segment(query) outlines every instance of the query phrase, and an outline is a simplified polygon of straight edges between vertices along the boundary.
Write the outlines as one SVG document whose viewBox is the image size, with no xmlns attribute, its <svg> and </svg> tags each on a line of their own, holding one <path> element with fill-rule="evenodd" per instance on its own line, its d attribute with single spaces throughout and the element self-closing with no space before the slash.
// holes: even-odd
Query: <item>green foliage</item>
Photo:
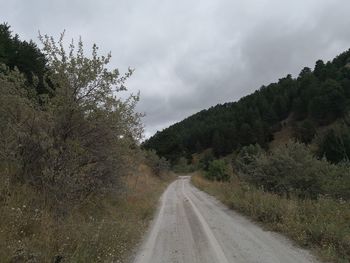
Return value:
<svg viewBox="0 0 350 263">
<path fill-rule="evenodd" d="M 208 170 L 206 173 L 206 177 L 211 180 L 226 181 L 230 178 L 229 177 L 227 165 L 225 161 L 223 160 L 213 160 L 209 165 Z"/>
<path fill-rule="evenodd" d="M 249 166 L 253 163 L 255 162 L 256 158 L 262 154 L 263 153 L 263 149 L 257 144 L 255 145 L 251 145 L 243 147 L 239 152 L 236 159 L 234 160 L 235 168 L 244 173 L 248 172 Z"/>
<path fill-rule="evenodd" d="M 191 164 L 189 164 L 187 159 L 183 157 L 180 157 L 173 166 L 172 168 L 175 173 L 185 174 L 186 173 L 190 173 L 194 171 L 195 169 L 195 167 Z"/>
<path fill-rule="evenodd" d="M 294 127 L 294 137 L 299 141 L 303 143 L 309 143 L 312 141 L 316 134 L 316 130 L 315 126 L 313 122 L 307 119 L 307 120 L 304 121 L 300 123 L 297 123 Z"/>
<path fill-rule="evenodd" d="M 218 157 L 225 153 L 225 143 L 224 139 L 220 133 L 218 132 L 214 132 L 213 138 L 212 141 L 212 149 L 215 156 Z"/>
<path fill-rule="evenodd" d="M 25 78 L 18 70 L 11 71 L 6 67 L 2 63 L 0 71 L 0 156 L 0 171 L 2 183 L 0 185 L 6 186 L 8 192 L 11 184 L 10 183 L 18 177 L 17 171 L 24 169 L 24 163 L 22 158 L 18 157 L 22 155 L 24 144 L 23 146 L 23 141 L 31 134 L 35 127 L 40 129 L 41 127 L 37 127 L 38 123 L 38 118 L 43 116 L 40 112 L 37 112 L 37 106 L 32 94 L 26 89 Z M 22 181 L 25 178 L 21 177 Z"/>
<path fill-rule="evenodd" d="M 0 64 L 4 64 L 12 70 L 16 67 L 24 74 L 29 85 L 28 84 L 27 88 L 35 89 L 37 93 L 41 94 L 46 93 L 50 90 L 45 87 L 45 75 L 47 71 L 46 63 L 46 59 L 44 55 L 37 46 L 34 42 L 30 41 L 29 42 L 20 40 L 18 35 L 12 36 L 12 32 L 10 30 L 10 26 L 6 24 L 0 24 Z"/>
<path fill-rule="evenodd" d="M 238 155 L 236 163 L 237 170 L 241 178 L 251 183 L 268 191 L 287 195 L 294 194 L 304 198 L 316 198 L 322 195 L 328 195 L 337 198 L 341 198 L 350 199 L 350 175 L 349 164 L 337 165 L 333 165 L 324 159 L 320 160 L 316 159 L 306 145 L 298 143 L 290 142 L 287 145 L 281 146 L 268 153 L 261 151 L 245 149 Z"/>
<path fill-rule="evenodd" d="M 170 163 L 163 157 L 159 157 L 154 150 L 149 150 L 144 152 L 146 163 L 152 170 L 155 175 L 160 176 L 164 173 L 170 170 Z"/>
<path fill-rule="evenodd" d="M 273 138 L 273 133 L 281 129 L 281 122 L 288 117 L 290 122 L 302 122 L 296 127 L 295 134 L 296 138 L 302 142 L 310 143 L 319 125 L 327 125 L 342 117 L 349 110 L 350 102 L 350 50 L 343 53 L 330 62 L 317 61 L 314 71 L 309 68 L 304 68 L 296 79 L 289 75 L 276 82 L 262 88 L 236 102 L 221 104 L 199 112 L 157 133 L 142 145 L 147 149 L 155 149 L 159 155 L 164 156 L 172 162 L 182 156 L 187 156 L 211 147 L 216 157 L 224 156 L 230 153 L 250 144 L 258 144 L 265 149 Z"/>
<path fill-rule="evenodd" d="M 18 36 L 12 37 L 8 25 L 0 25 L 0 234 L 0 262 L 124 262 L 144 231 L 169 178 L 159 178 L 145 174 L 134 176 L 140 167 L 144 155 L 139 149 L 139 141 L 142 134 L 141 115 L 134 110 L 139 97 L 133 95 L 126 99 L 120 99 L 119 92 L 126 89 L 125 82 L 130 77 L 132 69 L 122 76 L 117 70 L 111 70 L 109 65 L 110 55 L 98 57 L 97 46 L 93 46 L 92 55 L 84 56 L 82 41 L 77 42 L 77 48 L 72 44 L 66 52 L 62 37 L 57 43 L 53 38 L 41 36 L 43 47 L 42 52 L 31 42 L 19 41 Z M 165 159 L 146 153 L 147 162 L 154 164 L 155 173 L 160 173 L 170 165 Z"/>
<path fill-rule="evenodd" d="M 342 200 L 335 200 L 325 197 L 319 198 L 318 200 L 302 199 L 291 196 L 288 198 L 264 191 L 241 181 L 232 181 L 225 183 L 219 183 L 205 180 L 199 176 L 194 176 L 192 179 L 193 184 L 203 190 L 213 195 L 233 209 L 263 224 L 272 230 L 282 232 L 302 246 L 316 250 L 321 258 L 326 262 L 331 262 L 344 263 L 350 261 L 350 230 L 349 225 L 350 207 L 349 203 Z"/>
<path fill-rule="evenodd" d="M 107 67 L 111 55 L 99 57 L 97 53 L 97 46 L 93 47 L 91 58 L 84 57 L 83 44 L 79 40 L 77 50 L 72 43 L 67 53 L 63 47 L 63 35 L 57 43 L 47 36 L 41 37 L 43 48 L 49 70 L 47 77 L 54 89 L 50 90 L 54 96 L 41 96 L 39 105 L 39 96 L 26 80 L 25 76 L 16 70 L 12 71 L 6 67 L 2 67 L 0 73 L 0 123 L 0 166 L 5 168 L 0 171 L 8 188 L 15 184 L 28 184 L 38 191 L 45 193 L 47 199 L 66 205 L 64 201 L 79 202 L 91 194 L 104 193 L 117 190 L 120 177 L 128 172 L 134 165 L 136 146 L 142 132 L 140 121 L 140 115 L 134 111 L 139 96 L 132 96 L 124 101 L 116 97 L 116 92 L 125 90 L 124 82 L 132 74 L 131 70 L 122 77 L 117 70 L 108 71 Z"/>
<path fill-rule="evenodd" d="M 334 128 L 330 130 L 326 133 L 324 137 L 320 138 L 318 141 L 318 155 L 321 157 L 326 157 L 330 162 L 337 163 L 344 161 L 349 162 L 350 152 L 350 122 L 344 122 L 338 125 Z"/>
<path fill-rule="evenodd" d="M 337 118 L 342 117 L 346 110 L 346 100 L 343 88 L 342 88 L 341 84 L 334 80 L 327 80 L 321 85 L 319 90 L 309 104 L 309 113 L 312 118 L 317 121 L 321 124 L 325 124 L 329 123 Z"/>
<path fill-rule="evenodd" d="M 201 159 L 200 158 L 199 164 L 199 168 L 205 170 L 203 171 L 208 171 L 209 168 L 209 164 L 214 160 L 214 156 L 211 151 L 207 151 L 207 153 L 206 151 Z"/>
</svg>

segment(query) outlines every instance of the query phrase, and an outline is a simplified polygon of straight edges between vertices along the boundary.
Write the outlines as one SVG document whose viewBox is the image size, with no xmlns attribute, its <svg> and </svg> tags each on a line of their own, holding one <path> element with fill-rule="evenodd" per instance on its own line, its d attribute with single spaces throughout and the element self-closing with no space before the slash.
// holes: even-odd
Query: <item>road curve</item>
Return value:
<svg viewBox="0 0 350 263">
<path fill-rule="evenodd" d="M 134 263 L 254 263 L 303 263 L 318 262 L 306 251 L 295 247 L 285 238 L 275 233 L 264 230 L 238 214 L 228 209 L 215 199 L 191 185 L 189 176 L 182 176 L 169 186 L 162 196 L 160 208 L 151 228 L 135 258 Z"/>
</svg>

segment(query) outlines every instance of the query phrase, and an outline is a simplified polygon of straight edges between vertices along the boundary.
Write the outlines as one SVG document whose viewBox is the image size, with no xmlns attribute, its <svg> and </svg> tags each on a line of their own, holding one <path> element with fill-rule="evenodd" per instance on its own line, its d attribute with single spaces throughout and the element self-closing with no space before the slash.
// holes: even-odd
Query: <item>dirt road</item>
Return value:
<svg viewBox="0 0 350 263">
<path fill-rule="evenodd" d="M 190 177 L 184 176 L 172 183 L 163 194 L 159 211 L 147 236 L 140 250 L 135 259 L 134 263 L 243 263 L 304 263 L 317 262 L 308 252 L 295 247 L 287 240 L 278 234 L 262 230 L 261 228 L 243 217 L 225 207 L 212 197 L 190 185 Z"/>
</svg>

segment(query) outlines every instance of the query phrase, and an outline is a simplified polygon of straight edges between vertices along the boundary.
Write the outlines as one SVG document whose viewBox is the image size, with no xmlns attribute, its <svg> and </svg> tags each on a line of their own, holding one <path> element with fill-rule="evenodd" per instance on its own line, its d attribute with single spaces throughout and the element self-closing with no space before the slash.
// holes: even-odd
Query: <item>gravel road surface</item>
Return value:
<svg viewBox="0 0 350 263">
<path fill-rule="evenodd" d="M 296 247 L 289 241 L 280 235 L 263 229 L 242 216 L 227 208 L 214 198 L 190 185 L 190 176 L 182 176 L 171 184 L 163 194 L 157 215 L 140 249 L 135 257 L 134 263 L 262 263 L 303 263 L 318 262 L 306 251 Z"/>
</svg>

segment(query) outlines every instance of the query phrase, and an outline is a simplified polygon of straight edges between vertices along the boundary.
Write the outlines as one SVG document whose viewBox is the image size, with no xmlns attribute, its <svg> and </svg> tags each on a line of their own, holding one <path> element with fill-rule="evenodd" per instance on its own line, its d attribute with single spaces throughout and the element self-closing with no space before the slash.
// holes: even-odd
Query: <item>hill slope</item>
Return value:
<svg viewBox="0 0 350 263">
<path fill-rule="evenodd" d="M 200 152 L 207 148 L 212 148 L 215 156 L 222 156 L 239 149 L 243 146 L 257 143 L 266 149 L 273 138 L 273 134 L 286 125 L 293 126 L 293 136 L 303 142 L 307 143 L 311 141 L 318 127 L 327 125 L 344 116 L 350 106 L 350 49 L 329 62 L 325 63 L 321 60 L 317 61 L 314 70 L 304 67 L 296 79 L 289 75 L 267 86 L 263 86 L 252 94 L 245 97 L 236 102 L 231 102 L 217 105 L 206 110 L 201 111 L 157 133 L 143 144 L 146 149 L 155 149 L 159 155 L 163 156 L 174 162 L 181 156 L 190 157 L 192 153 Z"/>
</svg>

